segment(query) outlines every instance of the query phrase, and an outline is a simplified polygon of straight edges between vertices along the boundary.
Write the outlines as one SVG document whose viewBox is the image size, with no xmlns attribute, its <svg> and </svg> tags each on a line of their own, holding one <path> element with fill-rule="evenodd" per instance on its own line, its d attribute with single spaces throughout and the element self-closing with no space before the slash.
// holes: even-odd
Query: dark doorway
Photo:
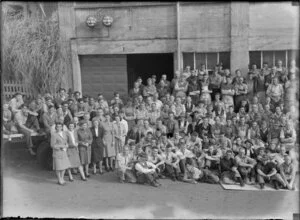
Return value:
<svg viewBox="0 0 300 220">
<path fill-rule="evenodd" d="M 151 53 L 153 54 L 127 54 L 127 63 L 128 85 L 128 90 L 134 87 L 134 83 L 140 75 L 143 80 L 143 84 L 147 85 L 146 84 L 147 79 L 153 75 L 157 75 L 157 79 L 156 83 L 158 83 L 161 75 L 166 74 L 169 81 L 173 78 L 174 72 L 173 53 L 161 53 L 157 54 Z"/>
</svg>

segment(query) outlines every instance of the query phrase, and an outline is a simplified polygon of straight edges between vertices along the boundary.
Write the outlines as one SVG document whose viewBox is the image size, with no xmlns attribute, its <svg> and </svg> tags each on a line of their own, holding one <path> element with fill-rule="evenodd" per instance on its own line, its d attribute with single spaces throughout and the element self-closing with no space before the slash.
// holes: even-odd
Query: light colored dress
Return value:
<svg viewBox="0 0 300 220">
<path fill-rule="evenodd" d="M 53 169 L 56 170 L 63 170 L 67 169 L 71 167 L 69 159 L 67 155 L 67 150 L 68 146 L 67 139 L 67 133 L 63 131 L 64 132 L 57 133 L 59 132 L 55 132 L 51 134 L 51 146 L 53 150 Z"/>
<path fill-rule="evenodd" d="M 71 168 L 77 168 L 82 165 L 81 164 L 79 155 L 78 144 L 78 138 L 77 131 L 75 130 L 73 131 L 68 131 L 68 137 L 67 135 L 68 146 L 69 146 L 67 150 L 67 154 L 71 165 Z"/>
<path fill-rule="evenodd" d="M 77 131 L 78 137 L 78 145 L 80 160 L 82 165 L 90 164 L 91 162 L 91 144 L 93 139 L 92 134 L 90 130 L 90 128 L 84 129 L 79 128 Z M 82 143 L 88 143 L 88 146 L 87 146 Z"/>
<path fill-rule="evenodd" d="M 103 155 L 105 157 L 115 157 L 116 155 L 116 150 L 114 145 L 113 144 L 114 140 L 113 123 L 111 122 L 105 122 L 105 121 L 100 123 L 100 126 L 99 126 L 102 131 L 99 133 L 102 134 L 102 138 L 104 145 L 105 146 L 103 150 L 104 150 Z"/>
</svg>

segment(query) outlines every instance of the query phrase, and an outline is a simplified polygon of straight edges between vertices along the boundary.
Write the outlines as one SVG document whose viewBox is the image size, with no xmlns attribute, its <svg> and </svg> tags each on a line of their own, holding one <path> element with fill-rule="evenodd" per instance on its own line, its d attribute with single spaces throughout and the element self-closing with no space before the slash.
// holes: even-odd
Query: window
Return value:
<svg viewBox="0 0 300 220">
<path fill-rule="evenodd" d="M 214 70 L 215 65 L 219 63 L 223 63 L 223 69 L 227 68 L 230 69 L 230 52 L 217 52 L 212 53 L 183 53 L 183 67 L 186 68 L 186 66 L 190 66 L 192 70 L 193 69 L 200 69 L 201 65 L 205 63 L 206 67 L 209 71 Z"/>
<path fill-rule="evenodd" d="M 299 66 L 299 50 L 283 50 L 279 51 L 250 51 L 249 54 L 249 58 L 250 64 L 249 68 L 251 68 L 252 64 L 256 64 L 258 68 L 262 68 L 262 66 L 264 62 L 268 63 L 269 67 L 276 65 L 278 60 L 282 61 L 284 67 L 288 67 L 291 60 L 294 59 L 296 60 L 296 65 Z"/>
</svg>

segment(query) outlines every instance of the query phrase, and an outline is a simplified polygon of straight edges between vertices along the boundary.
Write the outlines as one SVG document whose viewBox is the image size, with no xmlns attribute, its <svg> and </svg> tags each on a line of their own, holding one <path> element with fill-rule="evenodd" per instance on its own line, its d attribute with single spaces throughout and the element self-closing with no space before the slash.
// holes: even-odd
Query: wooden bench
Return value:
<svg viewBox="0 0 300 220">
<path fill-rule="evenodd" d="M 23 134 L 12 134 L 10 135 L 4 134 L 3 137 L 4 140 L 9 140 L 7 141 L 15 140 L 13 141 L 22 140 L 24 136 Z M 30 135 L 33 137 L 42 137 L 46 135 L 45 133 L 37 133 L 35 132 Z"/>
</svg>

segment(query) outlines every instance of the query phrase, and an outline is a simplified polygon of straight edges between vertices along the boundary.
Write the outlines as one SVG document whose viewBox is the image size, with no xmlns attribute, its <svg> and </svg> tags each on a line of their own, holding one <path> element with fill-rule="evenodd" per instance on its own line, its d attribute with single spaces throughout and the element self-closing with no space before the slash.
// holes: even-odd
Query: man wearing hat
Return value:
<svg viewBox="0 0 300 220">
<path fill-rule="evenodd" d="M 257 174 L 257 178 L 261 189 L 264 189 L 265 182 L 273 182 L 274 186 L 274 187 L 277 191 L 279 188 L 279 184 L 282 184 L 280 185 L 285 186 L 286 185 L 279 173 L 277 172 L 276 165 L 275 163 L 271 162 L 269 157 L 267 156 L 269 155 L 264 155 L 261 160 L 262 161 L 259 161 L 256 168 Z"/>
<path fill-rule="evenodd" d="M 152 163 L 148 161 L 147 160 L 147 154 L 143 152 L 138 155 L 138 161 L 135 166 L 136 173 L 137 179 L 137 183 L 142 184 L 148 183 L 149 184 L 152 186 L 157 187 L 161 185 L 157 180 L 158 178 L 158 176 L 156 172 L 156 166 Z"/>
<path fill-rule="evenodd" d="M 245 155 L 251 158 L 256 158 L 256 157 L 253 141 L 251 139 L 247 139 L 245 142 Z"/>
</svg>

